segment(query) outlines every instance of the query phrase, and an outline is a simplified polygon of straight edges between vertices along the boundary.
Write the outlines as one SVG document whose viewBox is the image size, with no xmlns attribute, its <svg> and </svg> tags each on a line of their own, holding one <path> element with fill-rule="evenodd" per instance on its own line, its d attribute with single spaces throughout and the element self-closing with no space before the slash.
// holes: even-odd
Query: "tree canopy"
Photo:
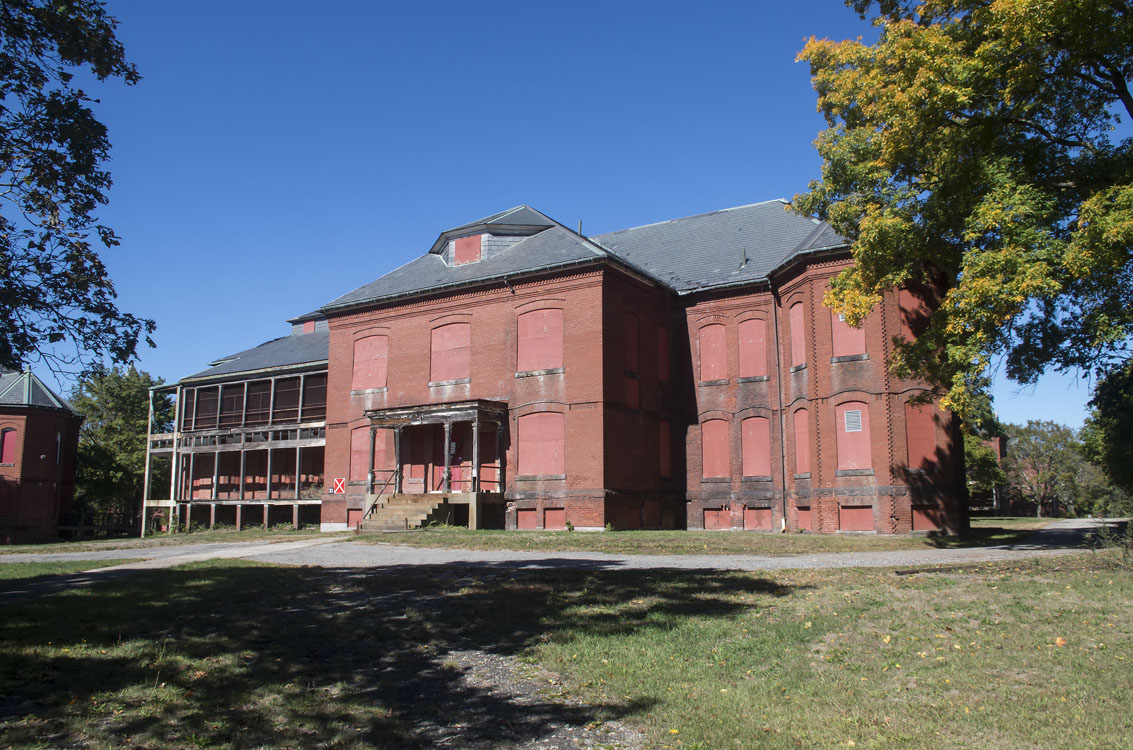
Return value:
<svg viewBox="0 0 1133 750">
<path fill-rule="evenodd" d="M 70 394 L 70 404 L 85 418 L 80 432 L 76 478 L 77 501 L 83 507 L 100 511 L 135 514 L 139 511 L 143 492 L 150 388 L 163 382 L 135 368 L 97 367 L 80 381 Z M 173 401 L 168 393 L 159 393 L 154 398 L 154 433 L 172 430 L 174 415 Z M 155 481 L 168 483 L 168 476 L 155 476 Z"/>
<path fill-rule="evenodd" d="M 112 180 L 103 166 L 110 149 L 106 128 L 91 111 L 92 98 L 76 84 L 75 74 L 82 69 L 101 81 L 117 77 L 132 85 L 140 79 L 136 67 L 125 60 L 123 47 L 115 37 L 116 22 L 98 0 L 4 0 L 0 5 L 0 283 L 0 366 L 15 370 L 28 361 L 43 360 L 54 369 L 88 365 L 106 356 L 124 362 L 134 358 L 139 341 L 154 331 L 154 323 L 117 310 L 115 290 L 95 244 L 110 248 L 120 243 L 114 232 L 96 219 L 94 212 L 104 202 Z"/>
<path fill-rule="evenodd" d="M 941 390 L 945 405 L 965 416 L 979 407 L 989 384 L 989 366 L 1003 356 L 1009 377 L 1031 383 L 1046 368 L 1107 374 L 1128 360 L 1133 317 L 1133 139 L 1114 138 L 1123 118 L 1133 118 L 1133 5 L 1127 0 L 919 0 L 848 0 L 863 15 L 875 11 L 879 42 L 810 40 L 798 57 L 810 64 L 819 107 L 829 126 L 815 141 L 823 161 L 822 176 L 793 201 L 798 211 L 817 214 L 852 241 L 855 265 L 835 279 L 825 301 L 856 324 L 877 304 L 883 291 L 897 284 L 932 290 L 936 306 L 919 340 L 898 345 L 892 365 L 899 374 L 925 376 Z"/>
</svg>

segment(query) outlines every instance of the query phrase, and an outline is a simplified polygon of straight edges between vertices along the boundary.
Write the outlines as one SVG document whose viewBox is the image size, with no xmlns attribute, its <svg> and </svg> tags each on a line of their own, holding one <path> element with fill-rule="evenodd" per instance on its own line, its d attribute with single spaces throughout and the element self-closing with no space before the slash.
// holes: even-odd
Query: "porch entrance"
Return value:
<svg viewBox="0 0 1133 750">
<path fill-rule="evenodd" d="M 474 440 L 475 424 L 470 422 L 454 422 L 448 427 L 447 460 L 449 475 L 448 488 L 445 482 L 446 460 L 446 424 L 412 424 L 393 428 L 400 433 L 400 438 L 395 437 L 395 443 L 400 442 L 400 457 L 399 466 L 402 479 L 400 492 L 410 494 L 457 492 L 500 492 L 499 442 L 498 426 L 490 423 L 479 425 L 479 441 Z M 479 482 L 473 481 L 477 478 L 475 448 L 479 449 Z"/>
</svg>

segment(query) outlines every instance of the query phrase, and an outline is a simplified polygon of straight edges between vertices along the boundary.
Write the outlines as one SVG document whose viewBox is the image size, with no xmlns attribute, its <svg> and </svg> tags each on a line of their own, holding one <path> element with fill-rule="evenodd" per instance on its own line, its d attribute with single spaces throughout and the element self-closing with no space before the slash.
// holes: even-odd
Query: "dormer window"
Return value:
<svg viewBox="0 0 1133 750">
<path fill-rule="evenodd" d="M 453 265 L 460 265 L 468 263 L 477 262 L 481 259 L 481 245 L 482 235 L 474 235 L 474 236 L 459 238 L 454 241 L 453 260 Z"/>
</svg>

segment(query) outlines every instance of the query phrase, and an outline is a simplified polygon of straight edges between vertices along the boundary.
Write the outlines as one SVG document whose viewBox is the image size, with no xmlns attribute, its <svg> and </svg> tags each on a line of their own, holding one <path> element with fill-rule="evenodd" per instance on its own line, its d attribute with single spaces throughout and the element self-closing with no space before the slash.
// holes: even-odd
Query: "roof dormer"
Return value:
<svg viewBox="0 0 1133 750">
<path fill-rule="evenodd" d="M 527 206 L 520 206 L 459 226 L 441 233 L 430 252 L 441 256 L 448 265 L 455 266 L 473 263 L 489 258 L 526 237 L 536 234 L 557 225 L 552 219 Z"/>
</svg>

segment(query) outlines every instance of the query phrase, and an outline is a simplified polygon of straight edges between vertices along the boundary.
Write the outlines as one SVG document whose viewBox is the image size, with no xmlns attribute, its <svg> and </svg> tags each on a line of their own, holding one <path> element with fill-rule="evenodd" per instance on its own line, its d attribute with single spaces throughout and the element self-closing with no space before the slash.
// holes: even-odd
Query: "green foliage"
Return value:
<svg viewBox="0 0 1133 750">
<path fill-rule="evenodd" d="M 1082 434 L 1085 452 L 1089 459 L 1103 468 L 1112 482 L 1128 494 L 1133 494 L 1133 432 L 1130 428 L 1133 423 L 1133 362 L 1121 370 L 1114 372 L 1098 383 L 1091 401 L 1091 415 L 1086 421 Z"/>
<path fill-rule="evenodd" d="M 1007 425 L 1008 455 L 1004 465 L 1013 498 L 1036 504 L 1037 515 L 1087 515 L 1111 515 L 1130 507 L 1128 495 L 1110 483 L 1102 471 L 1089 460 L 1089 451 L 1072 429 L 1052 422 L 1030 420 L 1025 426 Z"/>
<path fill-rule="evenodd" d="M 877 303 L 883 290 L 902 284 L 927 287 L 937 303 L 925 330 L 915 342 L 900 342 L 892 364 L 897 374 L 925 376 L 944 393 L 944 404 L 969 419 L 989 387 L 988 364 L 1005 355 L 1009 376 L 1030 383 L 1045 369 L 1110 371 L 1126 361 L 1133 319 L 1133 138 L 1116 143 L 1110 137 L 1121 113 L 1133 117 L 1133 12 L 1127 3 L 1104 0 L 927 0 L 923 2 L 848 0 L 863 15 L 876 6 L 881 39 L 874 45 L 811 39 L 798 57 L 810 64 L 819 107 L 829 126 L 815 141 L 823 162 L 822 178 L 795 199 L 796 210 L 825 218 L 852 242 L 856 265 L 835 279 L 825 302 L 857 324 Z"/>
<path fill-rule="evenodd" d="M 114 232 L 93 215 L 98 205 L 104 203 L 112 179 L 102 167 L 110 148 L 105 126 L 97 120 L 89 105 L 95 101 L 74 84 L 74 73 L 85 70 L 98 79 L 120 78 L 130 85 L 140 80 L 136 68 L 124 59 L 124 50 L 113 34 L 117 23 L 98 0 L 5 0 L 0 12 L 0 279 L 0 366 L 16 369 L 26 360 L 40 358 L 52 366 L 92 363 L 107 355 L 122 363 L 133 358 L 140 338 L 154 331 L 154 323 L 117 310 L 115 291 L 92 239 L 108 248 L 120 243 Z M 67 356 L 55 346 L 62 341 L 73 345 L 76 353 Z"/>
<path fill-rule="evenodd" d="M 964 434 L 965 465 L 967 484 L 970 491 L 975 492 L 989 492 L 1004 485 L 1007 478 L 1001 467 L 997 451 L 985 443 L 984 439 L 974 434 Z"/>
<path fill-rule="evenodd" d="M 81 506 L 96 510 L 135 514 L 139 511 L 143 492 L 150 388 L 162 384 L 161 380 L 135 368 L 99 367 L 79 382 L 70 395 L 70 403 L 85 418 L 80 434 L 76 481 L 77 501 Z M 170 394 L 161 393 L 154 396 L 154 432 L 164 432 L 173 428 L 174 408 Z M 153 480 L 169 482 L 167 477 L 155 476 Z"/>
</svg>

